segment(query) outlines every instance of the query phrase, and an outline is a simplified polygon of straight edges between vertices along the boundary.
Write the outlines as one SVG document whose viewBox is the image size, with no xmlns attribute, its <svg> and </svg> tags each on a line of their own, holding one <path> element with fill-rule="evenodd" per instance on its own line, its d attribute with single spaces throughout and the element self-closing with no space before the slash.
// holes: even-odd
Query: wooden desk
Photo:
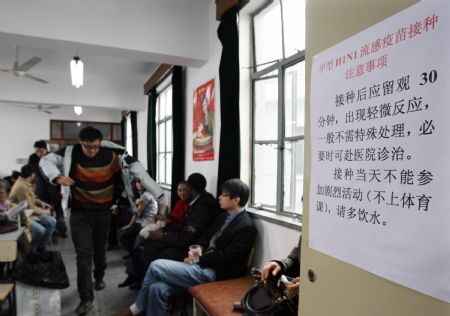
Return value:
<svg viewBox="0 0 450 316">
<path fill-rule="evenodd" d="M 19 227 L 16 231 L 3 234 L 0 234 L 0 262 L 13 262 L 17 259 L 18 245 L 18 241 L 22 234 L 24 233 L 25 227 Z"/>
<path fill-rule="evenodd" d="M 3 234 L 0 234 L 0 263 L 6 263 L 6 273 L 5 278 L 8 279 L 11 273 L 14 263 L 17 258 L 18 250 L 18 243 L 20 238 L 25 231 L 25 227 L 19 227 L 16 231 Z M 14 290 L 15 284 L 13 283 L 5 283 L 0 285 L 0 302 L 4 302 L 7 298 L 9 302 L 9 315 L 16 315 L 15 304 L 15 294 Z"/>
</svg>

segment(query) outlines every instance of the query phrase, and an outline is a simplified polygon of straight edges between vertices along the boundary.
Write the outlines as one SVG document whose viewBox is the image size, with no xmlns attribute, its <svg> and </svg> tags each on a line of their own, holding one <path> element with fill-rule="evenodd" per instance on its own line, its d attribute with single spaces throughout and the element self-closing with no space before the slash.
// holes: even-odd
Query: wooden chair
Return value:
<svg viewBox="0 0 450 316">
<path fill-rule="evenodd" d="M 4 303 L 7 299 L 8 300 L 9 306 L 9 315 L 13 316 L 16 315 L 15 310 L 15 290 L 14 292 L 15 285 L 12 283 L 2 283 L 4 284 L 0 284 L 0 304 L 2 307 Z"/>
</svg>

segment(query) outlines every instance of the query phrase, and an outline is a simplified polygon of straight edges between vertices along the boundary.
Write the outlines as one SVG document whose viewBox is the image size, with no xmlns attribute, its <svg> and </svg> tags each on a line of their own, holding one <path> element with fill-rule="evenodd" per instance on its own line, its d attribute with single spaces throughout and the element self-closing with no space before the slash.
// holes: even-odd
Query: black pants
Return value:
<svg viewBox="0 0 450 316">
<path fill-rule="evenodd" d="M 92 259 L 94 262 L 94 268 L 93 275 L 95 280 L 102 280 L 104 276 L 106 267 L 106 248 L 111 212 L 109 209 L 103 210 L 83 210 L 76 209 L 72 210 L 70 218 L 71 232 L 77 256 L 77 285 L 80 298 L 93 298 Z"/>
<path fill-rule="evenodd" d="M 134 223 L 130 228 L 124 231 L 120 234 L 120 240 L 122 244 L 125 248 L 130 254 L 132 253 L 135 240 L 139 233 L 142 228 L 141 224 L 137 223 Z"/>
<path fill-rule="evenodd" d="M 122 227 L 126 225 L 130 222 L 133 215 L 129 209 L 130 208 L 119 206 L 119 210 L 118 214 L 112 214 L 111 217 L 109 235 L 109 239 L 108 241 L 109 245 L 113 247 L 118 246 L 118 243 L 117 230 Z"/>
<path fill-rule="evenodd" d="M 148 268 L 153 261 L 157 259 L 167 259 L 177 261 L 182 261 L 187 255 L 187 251 L 184 246 L 174 247 L 162 241 L 156 240 L 149 240 L 147 239 L 142 246 L 133 250 L 132 255 L 127 264 L 126 273 L 139 282 L 142 282 L 143 278 L 144 278 Z"/>
</svg>

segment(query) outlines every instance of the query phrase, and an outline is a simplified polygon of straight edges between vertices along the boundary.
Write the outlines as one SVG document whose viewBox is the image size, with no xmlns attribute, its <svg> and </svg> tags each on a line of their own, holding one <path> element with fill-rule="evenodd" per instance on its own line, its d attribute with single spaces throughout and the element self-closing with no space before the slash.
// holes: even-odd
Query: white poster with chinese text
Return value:
<svg viewBox="0 0 450 316">
<path fill-rule="evenodd" d="M 421 2 L 314 56 L 312 70 L 311 95 L 311 137 L 312 149 L 310 215 L 310 247 L 387 279 L 444 301 L 450 302 L 450 199 L 450 117 L 450 2 L 441 0 Z"/>
</svg>

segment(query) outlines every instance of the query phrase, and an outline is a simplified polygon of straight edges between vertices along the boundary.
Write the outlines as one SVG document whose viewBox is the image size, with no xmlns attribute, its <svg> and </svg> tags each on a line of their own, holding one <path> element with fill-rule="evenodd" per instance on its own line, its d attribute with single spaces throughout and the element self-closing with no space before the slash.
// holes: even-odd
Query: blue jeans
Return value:
<svg viewBox="0 0 450 316">
<path fill-rule="evenodd" d="M 189 264 L 170 260 L 161 259 L 153 261 L 146 273 L 141 289 L 135 302 L 136 306 L 142 311 L 146 310 L 146 315 L 156 316 L 161 315 L 166 315 L 166 307 L 169 295 L 177 288 L 185 289 L 191 286 L 215 281 L 216 276 L 215 271 L 211 268 L 202 269 L 198 264 Z"/>
<path fill-rule="evenodd" d="M 32 239 L 31 244 L 31 251 L 35 251 L 39 247 L 45 248 L 44 247 L 52 245 L 52 236 L 55 229 L 56 223 L 56 219 L 51 216 L 45 215 L 39 215 L 39 221 L 32 221 L 30 228 L 31 236 Z"/>
</svg>

